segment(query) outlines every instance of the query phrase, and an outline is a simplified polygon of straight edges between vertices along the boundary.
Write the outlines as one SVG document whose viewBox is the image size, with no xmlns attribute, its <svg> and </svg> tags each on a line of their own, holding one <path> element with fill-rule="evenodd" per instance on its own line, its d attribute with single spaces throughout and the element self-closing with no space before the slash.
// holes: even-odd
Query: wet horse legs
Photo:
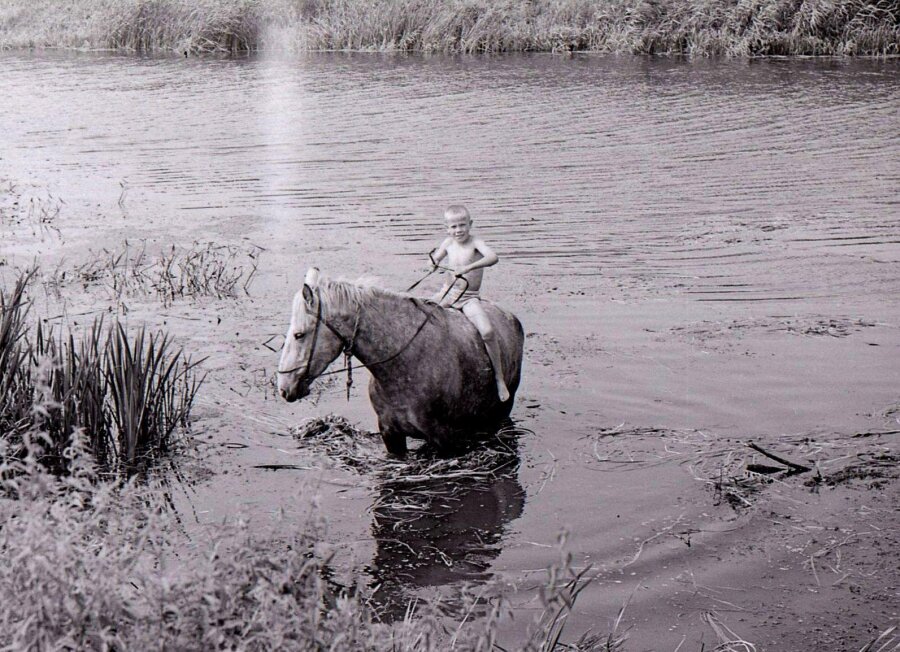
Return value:
<svg viewBox="0 0 900 652">
<path fill-rule="evenodd" d="M 407 448 L 406 435 L 391 429 L 384 426 L 380 419 L 379 421 L 379 428 L 382 439 L 388 453 L 399 458 L 404 458 L 407 453 Z"/>
</svg>

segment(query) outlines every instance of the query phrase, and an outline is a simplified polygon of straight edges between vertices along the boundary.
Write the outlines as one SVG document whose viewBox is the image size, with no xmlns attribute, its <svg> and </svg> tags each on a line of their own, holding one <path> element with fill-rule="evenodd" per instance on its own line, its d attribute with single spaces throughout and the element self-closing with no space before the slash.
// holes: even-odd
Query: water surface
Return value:
<svg viewBox="0 0 900 652">
<path fill-rule="evenodd" d="M 704 431 L 715 437 L 851 432 L 883 426 L 900 384 L 900 215 L 897 190 L 900 185 L 900 66 L 896 61 L 790 60 L 708 61 L 589 56 L 429 57 L 318 54 L 291 60 L 148 59 L 100 55 L 0 54 L 0 179 L 39 186 L 65 201 L 54 232 L 16 229 L 7 219 L 0 254 L 8 270 L 36 258 L 49 265 L 80 261 L 127 240 L 156 246 L 213 241 L 265 248 L 252 296 L 241 301 L 133 308 L 130 318 L 162 322 L 191 348 L 210 356 L 199 425 L 210 438 L 209 463 L 226 471 L 191 493 L 192 515 L 201 523 L 243 511 L 276 530 L 307 519 L 313 493 L 341 553 L 341 574 L 365 574 L 385 592 L 407 598 L 433 586 L 494 575 L 526 589 L 553 558 L 557 533 L 565 527 L 580 563 L 595 563 L 612 577 L 586 593 L 573 625 L 606 627 L 628 595 L 633 595 L 634 644 L 673 648 L 702 627 L 665 586 L 683 562 L 680 550 L 623 571 L 637 545 L 694 504 L 698 523 L 709 498 L 678 463 L 611 473 L 596 456 L 596 433 L 619 424 Z M 501 255 L 501 264 L 486 273 L 485 294 L 521 315 L 528 334 L 525 375 L 514 419 L 535 433 L 521 440 L 518 462 L 490 488 L 474 487 L 415 526 L 390 533 L 367 510 L 380 490 L 320 459 L 306 460 L 309 471 L 275 473 L 253 469 L 254 464 L 298 461 L 287 428 L 315 415 L 336 411 L 371 429 L 375 422 L 359 381 L 348 404 L 336 384 L 315 403 L 285 404 L 275 400 L 266 384 L 277 359 L 262 343 L 286 327 L 290 297 L 311 264 L 335 275 L 377 274 L 388 287 L 405 288 L 423 273 L 424 254 L 442 238 L 442 208 L 458 201 L 470 206 L 478 230 Z M 439 544 L 446 549 L 416 561 L 402 550 Z M 727 536 L 712 532 L 707 545 L 728 545 Z M 534 603 L 523 596 L 517 607 L 527 614 Z M 68 301 L 92 304 L 73 289 Z M 248 447 L 235 452 L 220 445 L 237 442 Z"/>
</svg>

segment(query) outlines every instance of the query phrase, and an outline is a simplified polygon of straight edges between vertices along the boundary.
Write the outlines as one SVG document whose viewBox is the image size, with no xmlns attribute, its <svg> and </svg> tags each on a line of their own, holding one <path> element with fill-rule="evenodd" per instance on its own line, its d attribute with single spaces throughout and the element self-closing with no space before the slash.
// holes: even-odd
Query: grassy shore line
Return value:
<svg viewBox="0 0 900 652">
<path fill-rule="evenodd" d="M 350 50 L 454 53 L 501 52 L 591 52 L 712 56 L 817 55 L 890 56 L 900 54 L 900 5 L 894 0 L 567 0 L 73 0 L 64 4 L 51 0 L 7 0 L 0 5 L 0 49 L 43 48 L 105 49 L 140 52 L 177 52 L 187 54 L 222 52 L 297 52 L 321 50 Z"/>
</svg>

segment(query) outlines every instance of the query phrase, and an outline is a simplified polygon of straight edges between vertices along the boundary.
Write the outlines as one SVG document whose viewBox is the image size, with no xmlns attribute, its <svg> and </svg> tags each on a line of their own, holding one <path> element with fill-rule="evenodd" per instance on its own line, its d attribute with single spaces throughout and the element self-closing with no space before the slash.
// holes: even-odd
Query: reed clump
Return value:
<svg viewBox="0 0 900 652">
<path fill-rule="evenodd" d="M 142 52 L 223 53 L 259 51 L 359 50 L 450 53 L 579 51 L 712 56 L 804 55 L 855 55 L 884 56 L 900 54 L 900 6 L 893 0 L 623 0 L 223 0 L 82 0 L 61 4 L 49 0 L 11 0 L 0 7 L 0 47 L 71 47 L 113 49 Z"/>
<path fill-rule="evenodd" d="M 203 378 L 196 373 L 196 363 L 174 347 L 165 333 L 150 334 L 143 328 L 130 335 L 118 322 L 107 326 L 98 320 L 80 338 L 71 332 L 56 332 L 39 324 L 31 329 L 25 291 L 34 271 L 20 276 L 11 294 L 0 291 L 0 437 L 6 457 L 21 458 L 36 436 L 41 446 L 40 462 L 53 473 L 68 474 L 71 461 L 64 453 L 77 432 L 84 432 L 93 458 L 106 473 L 128 475 L 146 468 L 172 451 L 177 433 L 187 428 L 193 402 Z"/>
</svg>

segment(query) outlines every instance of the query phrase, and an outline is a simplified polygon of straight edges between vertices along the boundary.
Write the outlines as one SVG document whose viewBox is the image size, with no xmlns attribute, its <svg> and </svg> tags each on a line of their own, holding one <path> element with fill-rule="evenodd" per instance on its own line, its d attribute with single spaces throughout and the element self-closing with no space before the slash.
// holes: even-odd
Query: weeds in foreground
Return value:
<svg viewBox="0 0 900 652">
<path fill-rule="evenodd" d="M 89 47 L 145 52 L 173 51 L 180 53 L 267 51 L 348 50 L 406 51 L 454 53 L 551 51 L 560 52 L 583 51 L 650 54 L 681 54 L 707 56 L 807 55 L 856 55 L 883 56 L 900 54 L 900 5 L 890 0 L 757 0 L 750 2 L 667 0 L 534 0 L 527 2 L 504 0 L 128 0 L 112 3 L 105 0 L 79 0 L 62 5 L 54 0 L 11 0 L 0 6 L 0 47 Z"/>
<path fill-rule="evenodd" d="M 405 619 L 389 624 L 379 622 L 362 587 L 353 593 L 336 591 L 330 581 L 330 557 L 323 549 L 316 528 L 299 531 L 288 540 L 257 538 L 247 522 L 215 526 L 205 543 L 189 540 L 155 490 L 140 482 L 102 482 L 91 462 L 90 449 L 77 430 L 64 453 L 72 462 L 68 476 L 51 476 L 31 452 L 19 461 L 7 457 L 0 465 L 3 495 L 16 495 L 16 500 L 0 498 L 0 546 L 8 563 L 0 564 L 0 587 L 17 599 L 0 601 L 0 644 L 9 649 L 327 649 L 337 651 L 465 650 L 486 652 L 497 649 L 498 625 L 506 608 L 501 597 L 491 598 L 492 610 L 484 617 L 471 619 L 472 609 L 456 624 L 425 605 L 408 611 Z M 527 650 L 550 652 L 565 649 L 598 650 L 614 648 L 566 646 L 560 642 L 560 624 L 587 580 L 583 573 L 572 576 L 564 556 L 562 566 L 552 568 L 541 600 L 548 612 L 537 621 Z M 548 623 L 556 623 L 549 637 L 541 630 Z"/>
<path fill-rule="evenodd" d="M 71 460 L 64 455 L 76 430 L 85 431 L 93 457 L 104 471 L 129 474 L 147 467 L 171 451 L 177 430 L 188 426 L 191 407 L 202 380 L 195 372 L 196 365 L 179 350 L 174 350 L 166 334 L 148 334 L 143 328 L 130 336 L 118 322 L 105 328 L 100 320 L 78 340 L 72 332 L 57 334 L 38 324 L 33 338 L 29 338 L 25 289 L 34 272 L 21 276 L 9 297 L 0 290 L 0 437 L 9 456 L 20 457 L 29 446 L 29 433 L 38 432 L 42 443 L 41 462 L 54 473 L 68 473 Z"/>
</svg>

